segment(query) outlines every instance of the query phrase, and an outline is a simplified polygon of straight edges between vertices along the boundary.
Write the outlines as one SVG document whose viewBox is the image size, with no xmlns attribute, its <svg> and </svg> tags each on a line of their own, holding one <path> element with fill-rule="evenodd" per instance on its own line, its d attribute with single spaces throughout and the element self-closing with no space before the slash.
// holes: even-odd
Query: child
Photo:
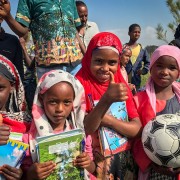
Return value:
<svg viewBox="0 0 180 180">
<path fill-rule="evenodd" d="M 0 124 L 0 145 L 6 144 L 8 139 L 9 139 L 10 132 L 15 132 L 24 133 L 28 131 L 29 130 L 31 118 L 25 110 L 24 93 L 24 91 L 22 83 L 19 75 L 18 72 L 12 62 L 8 60 L 8 59 L 1 55 L 0 56 L 0 113 L 2 118 Z M 4 177 L 8 179 L 20 179 L 22 174 L 22 173 L 21 169 L 19 169 L 12 167 L 8 165 L 4 165 L 0 167 L 0 174 L 3 174 Z"/>
<path fill-rule="evenodd" d="M 128 46 L 124 46 L 122 50 L 120 62 L 121 69 L 121 73 L 124 79 L 128 84 L 130 88 L 134 93 L 134 94 L 136 93 L 136 89 L 134 84 L 128 83 L 128 77 L 127 72 L 125 68 L 130 59 L 132 55 L 132 52 L 130 47 Z"/>
<path fill-rule="evenodd" d="M 97 171 L 97 179 L 122 179 L 126 178 L 133 179 L 134 167 L 133 161 L 129 150 L 124 151 L 111 156 L 112 157 L 105 158 L 101 153 L 97 130 L 98 130 L 100 126 L 106 126 L 111 128 L 123 135 L 130 137 L 134 137 L 140 132 L 141 128 L 141 124 L 132 98 L 132 94 L 120 71 L 120 55 L 122 50 L 122 46 L 120 41 L 118 37 L 112 33 L 106 32 L 102 32 L 94 36 L 91 40 L 86 53 L 82 61 L 82 67 L 76 76 L 80 81 L 84 87 L 85 91 L 87 108 L 86 110 L 88 114 L 87 115 L 84 121 L 85 129 L 86 133 L 91 135 L 92 140 L 92 144 L 94 159 L 97 166 L 96 173 Z M 118 120 L 114 117 L 106 114 L 107 111 L 112 103 L 119 101 L 126 101 L 128 114 L 130 122 L 126 122 Z M 99 101 L 96 106 L 92 110 L 92 105 L 88 99 L 88 94 L 91 94 L 94 101 Z"/>
<path fill-rule="evenodd" d="M 121 67 L 121 73 L 125 81 L 128 83 L 128 76 L 125 68 L 130 59 L 132 55 L 132 52 L 130 47 L 128 46 L 124 46 L 122 50 L 121 57 L 120 65 Z"/>
<path fill-rule="evenodd" d="M 148 73 L 150 61 L 149 63 L 149 56 L 147 50 L 142 48 L 142 45 L 138 43 L 137 42 L 140 36 L 141 32 L 141 27 L 137 24 L 133 24 L 129 26 L 129 30 L 128 34 L 130 37 L 129 43 L 124 44 L 130 47 L 132 51 L 132 55 L 131 59 L 126 66 L 126 70 L 128 74 L 129 80 L 129 82 L 135 85 L 137 91 L 140 87 L 141 81 L 141 75 L 144 75 Z"/>
<path fill-rule="evenodd" d="M 150 69 L 150 73 L 151 75 L 146 85 L 145 90 L 136 94 L 134 98 L 143 127 L 151 120 L 158 115 L 163 114 L 174 114 L 180 112 L 180 83 L 174 81 L 180 76 L 180 51 L 177 47 L 169 45 L 162 45 L 154 51 L 151 58 Z M 163 177 L 165 179 L 171 179 L 176 178 L 171 171 L 167 168 L 162 168 L 158 166 L 152 168 L 153 163 L 151 161 L 147 156 L 144 151 L 142 146 L 141 139 L 136 139 L 133 150 L 134 156 L 135 159 L 140 168 L 139 178 L 144 180 L 149 179 L 147 180 L 154 178 L 158 179 Z M 166 175 L 163 173 L 163 169 L 166 174 L 171 174 L 171 176 Z"/>
<path fill-rule="evenodd" d="M 73 129 L 78 127 L 83 129 L 83 123 L 85 112 L 84 90 L 82 86 L 78 80 L 68 73 L 61 70 L 53 70 L 43 75 L 38 84 L 35 95 L 33 104 L 33 108 L 32 112 L 34 120 L 32 124 L 29 136 L 30 142 L 30 149 L 32 157 L 33 163 L 27 172 L 27 179 L 43 179 L 49 176 L 56 167 L 54 162 L 50 161 L 43 163 L 37 163 L 37 159 L 36 154 L 34 143 L 35 143 L 35 138 L 39 136 L 47 136 L 48 134 L 55 133 L 53 134 L 59 133 Z M 95 170 L 95 165 L 86 152 L 85 152 L 78 156 L 74 162 L 74 165 L 84 168 L 92 174 Z"/>
</svg>

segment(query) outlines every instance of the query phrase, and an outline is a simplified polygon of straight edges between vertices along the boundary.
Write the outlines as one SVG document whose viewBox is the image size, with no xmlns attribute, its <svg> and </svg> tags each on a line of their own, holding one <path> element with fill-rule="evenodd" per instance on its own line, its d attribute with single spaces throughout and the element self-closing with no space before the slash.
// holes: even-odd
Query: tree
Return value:
<svg viewBox="0 0 180 180">
<path fill-rule="evenodd" d="M 178 0 L 166 0 L 166 4 L 170 11 L 174 19 L 174 21 L 169 23 L 167 26 L 172 32 L 174 35 L 177 26 L 178 26 L 179 23 L 180 25 L 180 1 Z M 166 38 L 167 30 L 164 30 L 163 26 L 159 23 L 156 28 L 156 31 L 157 39 L 165 41 L 167 43 L 168 43 L 167 36 Z"/>
</svg>

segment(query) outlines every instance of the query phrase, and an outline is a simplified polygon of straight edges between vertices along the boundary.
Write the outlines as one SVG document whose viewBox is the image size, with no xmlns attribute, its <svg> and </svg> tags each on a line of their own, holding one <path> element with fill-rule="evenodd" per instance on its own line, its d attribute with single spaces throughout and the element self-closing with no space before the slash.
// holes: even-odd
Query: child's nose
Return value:
<svg viewBox="0 0 180 180">
<path fill-rule="evenodd" d="M 104 64 L 101 68 L 101 70 L 105 71 L 109 71 L 109 66 L 105 64 L 105 66 Z"/>
<path fill-rule="evenodd" d="M 56 110 L 55 108 L 56 112 L 62 112 L 63 111 L 63 107 L 62 103 L 60 103 L 56 106 Z"/>
</svg>

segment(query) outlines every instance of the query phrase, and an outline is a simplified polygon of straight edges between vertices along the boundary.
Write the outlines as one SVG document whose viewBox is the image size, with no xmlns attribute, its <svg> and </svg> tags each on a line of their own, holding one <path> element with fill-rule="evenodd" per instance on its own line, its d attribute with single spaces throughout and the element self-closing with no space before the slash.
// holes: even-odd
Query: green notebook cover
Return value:
<svg viewBox="0 0 180 180">
<path fill-rule="evenodd" d="M 41 137 L 37 138 L 37 150 L 38 154 L 39 162 L 54 161 L 57 165 L 55 171 L 47 178 L 45 179 L 50 180 L 70 180 L 74 179 L 79 180 L 84 178 L 83 170 L 77 168 L 73 166 L 72 162 L 82 151 L 82 142 L 84 138 L 84 134 L 82 130 L 80 129 L 75 129 L 58 134 L 50 135 L 51 136 Z"/>
</svg>

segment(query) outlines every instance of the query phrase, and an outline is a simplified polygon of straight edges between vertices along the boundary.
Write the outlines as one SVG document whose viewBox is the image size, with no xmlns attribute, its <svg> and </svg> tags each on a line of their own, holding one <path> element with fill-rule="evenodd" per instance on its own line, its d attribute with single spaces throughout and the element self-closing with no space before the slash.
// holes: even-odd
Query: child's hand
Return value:
<svg viewBox="0 0 180 180">
<path fill-rule="evenodd" d="M 21 179 L 22 175 L 22 170 L 19 168 L 20 169 L 12 167 L 8 165 L 2 165 L 4 166 L 0 167 L 0 174 L 4 174 L 2 175 L 8 180 L 16 180 Z"/>
<path fill-rule="evenodd" d="M 154 163 L 152 163 L 152 166 L 155 171 L 159 173 L 172 176 L 177 174 L 180 173 L 180 168 L 175 169 L 162 166 L 160 166 Z"/>
<path fill-rule="evenodd" d="M 10 132 L 10 128 L 9 127 L 4 125 L 0 125 L 0 145 L 8 144 L 7 143 L 7 142 L 9 138 Z"/>
<path fill-rule="evenodd" d="M 49 162 L 39 163 L 34 163 L 30 168 L 27 173 L 27 176 L 28 180 L 37 179 L 44 179 L 48 177 L 56 167 L 56 164 L 53 162 L 51 161 L 47 161 Z"/>
<path fill-rule="evenodd" d="M 89 153 L 84 152 L 83 153 L 76 157 L 77 158 L 73 161 L 73 165 L 81 168 L 88 168 L 91 164 L 91 160 L 88 154 Z"/>
<path fill-rule="evenodd" d="M 140 69 L 138 70 L 137 71 L 137 75 L 139 75 L 139 77 L 142 73 L 142 70 Z"/>
<path fill-rule="evenodd" d="M 112 102 L 111 103 L 120 101 L 124 101 L 128 99 L 128 94 L 126 85 L 123 83 L 115 83 L 114 78 L 114 74 L 112 72 L 108 72 L 110 73 L 110 80 L 108 88 L 104 95 L 104 99 L 106 97 L 108 101 Z"/>
<path fill-rule="evenodd" d="M 129 87 L 131 90 L 131 91 L 134 90 L 136 91 L 136 86 L 134 84 L 128 83 Z"/>
</svg>

